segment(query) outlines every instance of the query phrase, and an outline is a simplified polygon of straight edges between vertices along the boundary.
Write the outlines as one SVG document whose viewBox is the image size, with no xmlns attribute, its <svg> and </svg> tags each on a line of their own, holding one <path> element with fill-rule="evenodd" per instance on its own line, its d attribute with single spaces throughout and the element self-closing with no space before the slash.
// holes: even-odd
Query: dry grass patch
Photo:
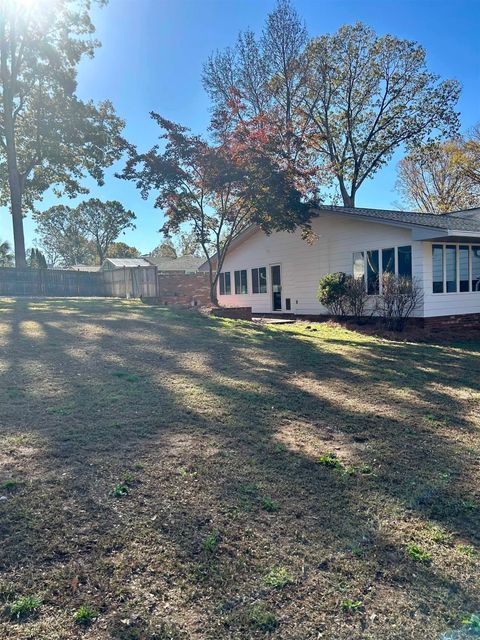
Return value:
<svg viewBox="0 0 480 640">
<path fill-rule="evenodd" d="M 2 408 L 0 452 L 0 637 L 12 640 L 201 640 L 275 638 L 283 640 L 440 640 L 447 631 L 474 630 L 480 610 L 480 410 L 480 343 L 436 344 L 388 341 L 333 325 L 261 326 L 144 306 L 134 301 L 82 300 L 1 300 L 0 305 L 0 404 Z"/>
</svg>

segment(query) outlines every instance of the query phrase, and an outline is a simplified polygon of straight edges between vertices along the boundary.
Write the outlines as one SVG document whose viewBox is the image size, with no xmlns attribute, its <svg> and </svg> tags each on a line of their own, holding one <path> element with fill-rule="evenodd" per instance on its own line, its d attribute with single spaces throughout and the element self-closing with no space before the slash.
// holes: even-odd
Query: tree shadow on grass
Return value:
<svg viewBox="0 0 480 640">
<path fill-rule="evenodd" d="M 309 590 L 334 591 L 324 619 L 334 621 L 340 600 L 351 589 L 367 599 L 374 589 L 389 587 L 399 600 L 388 604 L 401 612 L 403 590 L 412 590 L 411 606 L 437 626 L 449 616 L 452 608 L 472 609 L 479 585 L 462 585 L 456 574 L 435 565 L 414 565 L 405 552 L 409 519 L 418 537 L 418 521 L 430 519 L 471 543 L 478 543 L 478 511 L 474 469 L 466 443 L 476 425 L 468 409 L 468 394 L 478 398 L 478 361 L 468 350 L 447 350 L 431 345 L 387 344 L 344 331 L 341 338 L 316 338 L 182 313 L 101 301 L 51 304 L 20 301 L 8 317 L 2 359 L 4 422 L 8 439 L 27 432 L 29 440 L 18 448 L 13 439 L 4 474 L 23 469 L 26 484 L 2 504 L 1 534 L 11 542 L 3 555 L 2 568 L 33 583 L 39 567 L 54 565 L 56 580 L 66 565 L 79 573 L 96 594 L 119 591 L 123 579 L 132 582 L 132 571 L 144 580 L 143 591 L 170 592 L 181 584 L 186 594 L 176 601 L 186 611 L 201 609 L 203 624 L 214 625 L 208 593 L 212 583 L 221 593 L 228 612 L 260 597 L 290 612 L 294 632 L 300 622 L 292 601 L 310 602 L 309 624 L 327 624 L 316 618 Z M 298 581 L 294 595 L 264 591 L 259 573 L 278 563 L 292 564 L 304 578 Z M 114 500 L 110 491 L 127 473 L 134 477 L 126 500 Z M 345 469 L 320 466 L 317 457 L 330 449 L 337 450 Z M 215 529 L 220 530 L 219 551 L 210 556 L 204 549 L 205 538 Z M 349 620 L 337 623 L 336 639 L 351 631 L 356 625 Z M 226 634 L 224 609 L 215 615 L 220 633 Z M 133 585 L 128 593 L 129 606 L 145 607 L 135 599 Z M 363 464 L 371 468 L 369 474 L 346 470 Z M 278 505 L 279 512 L 265 509 L 266 497 Z M 187 624 L 179 613 L 178 626 Z"/>
</svg>

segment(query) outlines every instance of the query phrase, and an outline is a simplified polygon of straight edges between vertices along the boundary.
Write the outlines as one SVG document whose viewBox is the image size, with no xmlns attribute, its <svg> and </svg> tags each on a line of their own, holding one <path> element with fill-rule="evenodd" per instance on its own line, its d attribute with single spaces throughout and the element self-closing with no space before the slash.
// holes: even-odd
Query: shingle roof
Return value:
<svg viewBox="0 0 480 640">
<path fill-rule="evenodd" d="M 146 267 L 151 266 L 149 262 L 143 258 L 107 258 L 106 261 L 107 261 L 116 267 Z"/>
<path fill-rule="evenodd" d="M 462 217 L 466 212 L 457 212 L 446 214 L 427 214 L 414 212 L 376 209 L 327 205 L 321 205 L 315 208 L 319 211 L 331 211 L 337 213 L 344 214 L 388 222 L 396 222 L 404 224 L 411 224 L 418 226 L 458 231 L 480 231 L 480 219 L 472 217 Z"/>
<path fill-rule="evenodd" d="M 200 266 L 204 261 L 204 258 L 188 255 L 190 256 L 182 256 L 177 258 L 161 257 L 152 257 L 146 256 L 145 259 L 156 266 L 159 271 L 197 271 Z"/>
<path fill-rule="evenodd" d="M 96 265 L 75 264 L 66 268 L 70 269 L 68 270 L 73 270 L 89 272 L 96 272 L 100 271 L 101 267 L 102 266 Z"/>
</svg>

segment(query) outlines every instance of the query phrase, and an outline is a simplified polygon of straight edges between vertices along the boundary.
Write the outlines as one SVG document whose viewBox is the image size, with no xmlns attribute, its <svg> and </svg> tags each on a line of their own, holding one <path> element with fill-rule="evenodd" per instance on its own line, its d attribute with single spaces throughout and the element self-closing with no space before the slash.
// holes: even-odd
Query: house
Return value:
<svg viewBox="0 0 480 640">
<path fill-rule="evenodd" d="M 233 240 L 226 257 L 218 281 L 218 299 L 221 306 L 251 307 L 254 314 L 324 315 L 328 311 L 316 300 L 319 278 L 328 273 L 341 271 L 365 278 L 366 291 L 373 297 L 381 294 L 381 273 L 387 271 L 415 278 L 423 290 L 423 300 L 413 313 L 418 318 L 436 318 L 477 314 L 480 321 L 480 209 L 437 215 L 410 212 L 334 206 L 319 206 L 311 221 L 315 239 L 310 245 L 302 237 L 300 229 L 293 233 L 279 232 L 267 235 L 255 226 L 247 228 Z"/>
</svg>

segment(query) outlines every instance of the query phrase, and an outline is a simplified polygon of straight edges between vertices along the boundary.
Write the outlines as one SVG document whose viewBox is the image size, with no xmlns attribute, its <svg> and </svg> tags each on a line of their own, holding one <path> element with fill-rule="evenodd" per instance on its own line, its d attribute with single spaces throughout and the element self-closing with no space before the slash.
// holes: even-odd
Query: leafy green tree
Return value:
<svg viewBox="0 0 480 640">
<path fill-rule="evenodd" d="M 293 185 L 288 171 L 283 171 L 273 163 L 268 155 L 262 155 L 262 141 L 234 137 L 224 138 L 223 143 L 217 146 L 211 145 L 199 136 L 191 135 L 188 130 L 153 113 L 152 116 L 165 132 L 161 137 L 166 143 L 162 152 L 157 145 L 142 155 L 131 149 L 129 159 L 121 177 L 135 182 L 143 197 L 147 198 L 152 190 L 158 193 L 154 204 L 165 212 L 166 220 L 161 230 L 167 237 L 185 230 L 193 231 L 209 264 L 211 302 L 217 304 L 216 284 L 227 251 L 234 236 L 251 224 L 259 224 L 267 233 L 276 230 L 294 231 L 299 225 L 308 225 L 311 210 L 301 199 L 300 194 Z"/>
<path fill-rule="evenodd" d="M 34 216 L 37 225 L 36 229 L 39 236 L 39 243 L 43 253 L 47 256 L 48 262 L 53 265 L 66 266 L 71 266 L 75 264 L 95 264 L 95 247 L 90 239 L 86 234 L 79 217 L 76 209 L 65 205 L 56 205 L 42 212 L 36 212 Z"/>
<path fill-rule="evenodd" d="M 69 196 L 87 192 L 81 181 L 88 174 L 102 185 L 104 178 L 104 169 L 120 157 L 126 143 L 120 135 L 125 124 L 115 114 L 112 104 L 104 101 L 97 106 L 90 102 L 81 101 L 76 94 L 76 69 L 83 56 L 92 56 L 99 43 L 91 38 L 94 28 L 90 18 L 90 0 L 61 0 L 26 3 L 1 0 L 0 5 L 0 204 L 10 206 L 13 224 L 16 266 L 25 266 L 25 251 L 23 218 L 47 189 L 52 187 L 57 195 L 64 193 Z"/>
<path fill-rule="evenodd" d="M 94 244 L 99 263 L 102 264 L 107 255 L 108 249 L 117 238 L 129 228 L 135 228 L 133 221 L 136 217 L 132 211 L 125 209 L 121 203 L 117 201 L 103 201 L 93 198 L 79 204 L 76 211 L 80 228 L 86 237 L 90 239 Z"/>
<path fill-rule="evenodd" d="M 201 245 L 198 240 L 197 236 L 193 230 L 188 232 L 181 232 L 177 234 L 176 239 L 176 252 L 178 256 L 191 256 L 202 257 L 202 250 Z"/>
<path fill-rule="evenodd" d="M 166 257 L 169 258 L 177 258 L 177 252 L 175 247 L 171 239 L 167 238 L 154 248 L 150 254 L 152 258 Z"/>
<path fill-rule="evenodd" d="M 443 213 L 480 206 L 480 182 L 476 184 L 464 169 L 465 142 L 459 138 L 440 143 L 432 143 L 418 147 L 400 161 L 398 167 L 397 188 L 407 206 L 421 212 L 430 213 Z"/>
<path fill-rule="evenodd" d="M 480 186 L 480 122 L 471 131 L 469 136 L 466 140 L 460 152 L 455 159 L 457 164 L 460 166 L 464 174 L 472 183 L 478 187 Z"/>
<path fill-rule="evenodd" d="M 107 258 L 137 258 L 141 256 L 141 252 L 135 247 L 129 245 L 123 242 L 113 242 L 107 250 Z"/>
<path fill-rule="evenodd" d="M 11 247 L 10 243 L 8 241 L 0 242 L 0 267 L 12 267 L 14 264 L 14 258 Z"/>
</svg>

